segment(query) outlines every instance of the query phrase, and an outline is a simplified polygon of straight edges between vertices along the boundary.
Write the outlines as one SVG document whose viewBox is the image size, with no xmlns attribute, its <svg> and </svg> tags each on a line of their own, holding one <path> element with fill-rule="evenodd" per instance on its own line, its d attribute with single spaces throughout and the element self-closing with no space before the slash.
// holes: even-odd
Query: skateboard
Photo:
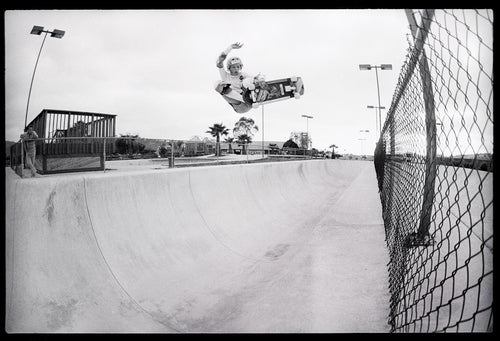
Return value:
<svg viewBox="0 0 500 341">
<path fill-rule="evenodd" d="M 255 108 L 262 104 L 266 104 L 292 98 L 299 99 L 304 93 L 304 85 L 301 77 L 291 77 L 282 79 L 267 81 L 257 81 L 245 88 L 242 95 L 245 103 L 250 104 Z"/>
</svg>

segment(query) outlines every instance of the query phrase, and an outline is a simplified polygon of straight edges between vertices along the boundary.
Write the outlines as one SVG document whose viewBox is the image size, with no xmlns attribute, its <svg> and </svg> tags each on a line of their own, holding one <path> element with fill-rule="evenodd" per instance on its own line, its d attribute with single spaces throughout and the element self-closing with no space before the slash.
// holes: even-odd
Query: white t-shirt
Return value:
<svg viewBox="0 0 500 341">
<path fill-rule="evenodd" d="M 233 76 L 228 72 L 223 69 L 225 68 L 219 68 L 220 75 L 222 80 L 223 81 L 230 84 L 231 89 L 239 93 L 242 93 L 242 83 L 243 79 L 250 77 L 252 76 L 248 74 L 243 72 L 239 75 L 237 76 Z"/>
</svg>

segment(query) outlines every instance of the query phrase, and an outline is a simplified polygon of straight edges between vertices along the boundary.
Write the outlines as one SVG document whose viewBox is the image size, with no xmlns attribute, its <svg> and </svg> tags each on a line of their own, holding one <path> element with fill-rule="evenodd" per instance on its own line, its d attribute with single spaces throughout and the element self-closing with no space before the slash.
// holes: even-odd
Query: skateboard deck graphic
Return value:
<svg viewBox="0 0 500 341">
<path fill-rule="evenodd" d="M 292 77 L 283 79 L 267 81 L 255 84 L 255 89 L 245 89 L 243 93 L 243 98 L 246 103 L 250 104 L 254 107 L 261 105 L 288 99 L 293 98 L 299 99 L 304 93 L 304 88 L 302 80 L 300 77 Z"/>
</svg>

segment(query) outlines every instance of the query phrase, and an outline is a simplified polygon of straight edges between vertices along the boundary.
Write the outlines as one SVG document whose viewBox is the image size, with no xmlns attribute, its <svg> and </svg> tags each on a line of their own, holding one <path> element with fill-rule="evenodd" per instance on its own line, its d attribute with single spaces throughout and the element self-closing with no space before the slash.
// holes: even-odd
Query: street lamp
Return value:
<svg viewBox="0 0 500 341">
<path fill-rule="evenodd" d="M 377 123 L 377 110 L 375 110 L 376 124 L 376 130 L 378 127 L 378 132 L 380 135 L 381 131 L 381 122 L 380 109 L 385 109 L 385 107 L 383 106 L 376 106 L 368 105 L 367 108 L 372 109 L 372 108 L 379 109 L 378 124 Z"/>
<path fill-rule="evenodd" d="M 309 149 L 309 142 L 308 125 L 308 119 L 312 119 L 314 117 L 312 116 L 307 115 L 303 115 L 301 116 L 306 118 L 306 127 L 307 145 L 307 149 Z"/>
<path fill-rule="evenodd" d="M 61 30 L 55 29 L 52 31 L 44 30 L 44 27 L 40 26 L 33 26 L 32 30 L 31 30 L 30 34 L 37 35 L 41 35 L 42 32 L 45 33 L 36 61 L 31 81 L 29 91 L 27 102 L 25 118 L 25 122 L 24 126 L 26 127 L 27 123 L 27 119 L 29 107 L 30 97 L 32 89 L 32 87 L 38 63 L 44 44 L 46 37 L 49 32 L 51 37 L 60 39 L 64 36 L 65 32 Z"/>
<path fill-rule="evenodd" d="M 379 124 L 380 126 L 380 121 L 381 113 L 380 108 L 381 110 L 380 101 L 380 95 L 379 86 L 378 73 L 377 69 L 386 70 L 392 70 L 392 64 L 371 65 L 369 64 L 359 64 L 359 69 L 362 70 L 368 70 L 375 69 L 376 75 L 376 79 L 378 98 L 379 119 Z"/>
</svg>

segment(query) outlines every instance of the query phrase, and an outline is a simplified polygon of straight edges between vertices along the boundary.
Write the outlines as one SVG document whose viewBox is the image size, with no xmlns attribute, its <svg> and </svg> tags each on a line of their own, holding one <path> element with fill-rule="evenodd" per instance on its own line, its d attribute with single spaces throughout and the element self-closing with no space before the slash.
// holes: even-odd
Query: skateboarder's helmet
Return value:
<svg viewBox="0 0 500 341">
<path fill-rule="evenodd" d="M 236 57 L 233 57 L 229 59 L 227 63 L 227 69 L 229 70 L 232 65 L 240 64 L 243 68 L 243 64 L 240 58 Z"/>
</svg>

